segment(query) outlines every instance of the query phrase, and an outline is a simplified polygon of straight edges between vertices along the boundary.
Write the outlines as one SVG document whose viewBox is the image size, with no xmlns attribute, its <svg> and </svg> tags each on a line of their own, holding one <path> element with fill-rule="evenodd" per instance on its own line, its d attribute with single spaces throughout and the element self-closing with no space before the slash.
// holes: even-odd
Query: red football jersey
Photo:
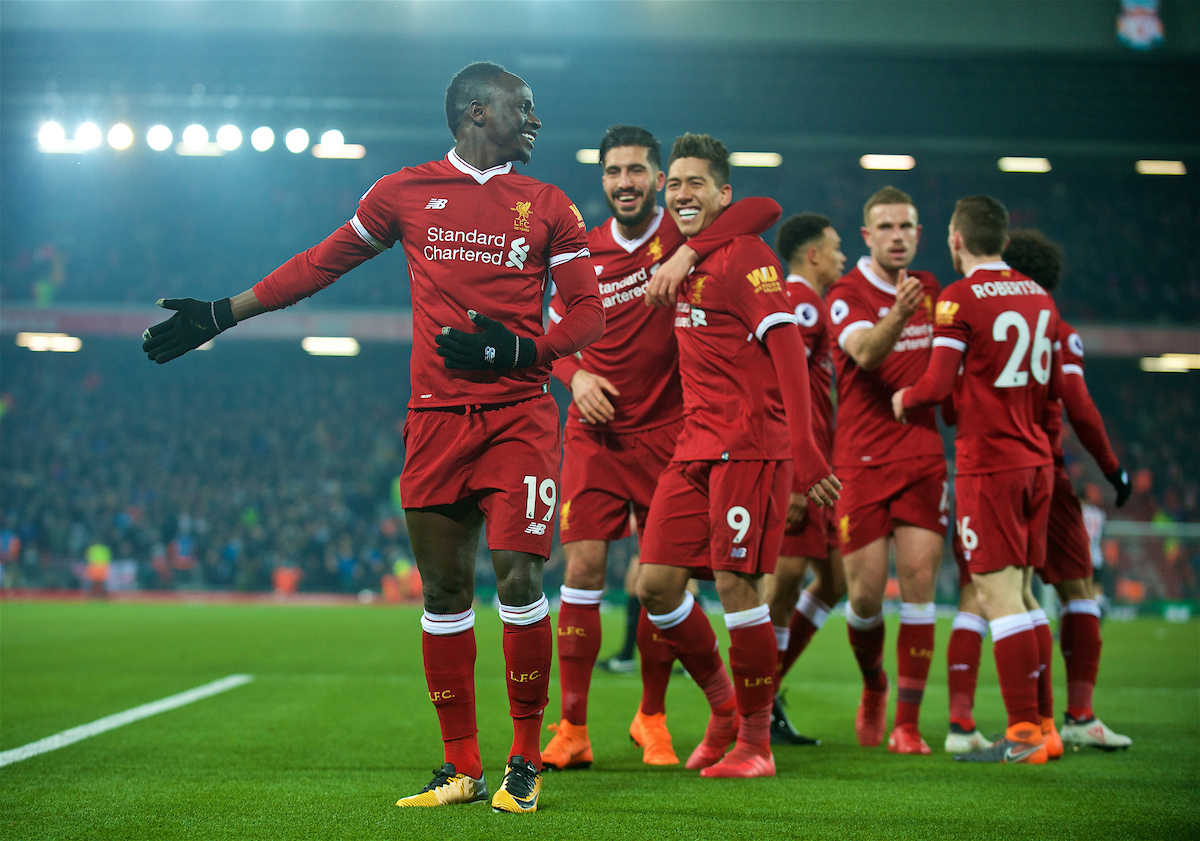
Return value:
<svg viewBox="0 0 1200 841">
<path fill-rule="evenodd" d="M 1054 337 L 1058 335 L 1059 317 L 1054 302 L 1041 286 L 999 261 L 976 266 L 965 278 L 948 286 L 937 301 L 934 346 L 951 348 L 963 352 L 962 371 L 955 385 L 955 404 L 958 416 L 956 431 L 956 469 L 959 474 L 985 473 L 1051 464 L 1050 440 L 1042 426 L 1055 362 Z"/>
<path fill-rule="evenodd" d="M 1062 399 L 1048 399 L 1042 425 L 1047 434 L 1055 462 L 1061 463 L 1064 458 L 1062 439 L 1064 405 L 1067 410 L 1078 437 L 1105 473 L 1117 470 L 1119 463 L 1111 447 L 1101 418 L 1083 383 L 1084 371 L 1083 365 L 1084 347 L 1080 335 L 1068 324 L 1060 318 L 1058 331 L 1054 343 L 1054 349 L 1059 353 L 1064 381 L 1064 393 Z M 1078 381 L 1071 381 L 1070 377 L 1079 377 Z"/>
<path fill-rule="evenodd" d="M 831 388 L 833 380 L 833 366 L 827 309 L 824 301 L 807 280 L 797 274 L 789 274 L 786 289 L 794 310 L 805 344 L 810 392 L 813 437 L 819 449 L 827 460 L 832 457 L 833 435 L 833 405 L 831 397 Z"/>
<path fill-rule="evenodd" d="M 877 369 L 864 372 L 844 350 L 845 340 L 856 330 L 873 327 L 895 304 L 895 287 L 870 270 L 870 257 L 862 257 L 853 270 L 838 280 L 827 293 L 832 338 L 836 343 L 832 350 L 837 371 L 838 423 L 833 445 L 833 467 L 854 467 L 943 453 L 943 443 L 937 430 L 935 412 L 931 406 L 911 413 L 906 424 L 897 424 L 891 409 L 891 395 L 902 387 L 914 385 L 928 365 L 933 332 L 933 306 L 942 288 L 930 272 L 910 271 L 908 275 L 920 279 L 925 289 L 924 306 L 911 316 L 898 341 Z"/>
<path fill-rule="evenodd" d="M 685 423 L 672 460 L 791 460 L 792 456 L 788 427 L 775 368 L 762 342 L 768 329 L 780 324 L 796 322 L 784 285 L 784 275 L 773 252 L 759 237 L 739 236 L 701 262 L 680 287 L 674 321 L 679 347 Z"/>
</svg>

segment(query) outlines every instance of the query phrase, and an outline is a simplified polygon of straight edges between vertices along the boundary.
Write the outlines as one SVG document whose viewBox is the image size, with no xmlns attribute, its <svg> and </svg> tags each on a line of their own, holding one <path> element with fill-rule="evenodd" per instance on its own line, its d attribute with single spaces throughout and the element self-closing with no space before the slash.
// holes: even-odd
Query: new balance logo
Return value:
<svg viewBox="0 0 1200 841">
<path fill-rule="evenodd" d="M 516 238 L 512 243 L 506 264 L 504 265 L 522 270 L 527 259 L 530 248 L 524 237 Z"/>
<path fill-rule="evenodd" d="M 546 532 L 547 527 L 545 523 L 530 522 L 525 531 L 526 534 L 542 535 Z"/>
<path fill-rule="evenodd" d="M 425 209 L 433 209 L 438 210 L 443 209 L 448 205 L 448 200 L 444 198 L 431 198 L 425 207 Z"/>
</svg>

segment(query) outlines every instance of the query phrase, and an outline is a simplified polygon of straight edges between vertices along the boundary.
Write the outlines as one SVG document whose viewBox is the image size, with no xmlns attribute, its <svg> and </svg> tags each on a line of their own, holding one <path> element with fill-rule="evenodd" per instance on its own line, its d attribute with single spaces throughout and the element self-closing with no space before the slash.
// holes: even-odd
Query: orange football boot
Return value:
<svg viewBox="0 0 1200 841">
<path fill-rule="evenodd" d="M 643 763 L 650 765 L 663 766 L 676 765 L 680 762 L 674 750 L 671 736 L 667 728 L 665 712 L 646 716 L 639 708 L 629 728 L 630 737 L 635 744 L 643 748 Z"/>
<path fill-rule="evenodd" d="M 563 718 L 560 723 L 548 725 L 547 729 L 556 733 L 541 753 L 542 770 L 582 770 L 590 767 L 594 758 L 586 725 L 575 725 Z"/>
</svg>

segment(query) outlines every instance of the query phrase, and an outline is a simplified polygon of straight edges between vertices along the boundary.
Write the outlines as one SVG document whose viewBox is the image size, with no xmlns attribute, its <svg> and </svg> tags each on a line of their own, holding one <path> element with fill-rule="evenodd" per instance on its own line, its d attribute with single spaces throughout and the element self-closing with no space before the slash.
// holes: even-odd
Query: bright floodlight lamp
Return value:
<svg viewBox="0 0 1200 841">
<path fill-rule="evenodd" d="M 287 149 L 293 153 L 299 154 L 309 147 L 309 136 L 306 130 L 299 128 L 289 130 L 285 138 L 285 144 Z"/>
<path fill-rule="evenodd" d="M 321 136 L 320 144 L 328 149 L 337 149 L 345 145 L 344 134 L 340 131 L 335 129 L 324 132 Z"/>
<path fill-rule="evenodd" d="M 103 136 L 101 130 L 95 123 L 89 122 L 85 122 L 78 127 L 75 136 L 76 145 L 82 150 L 88 150 L 96 148 L 102 142 Z"/>
<path fill-rule="evenodd" d="M 38 136 L 38 142 L 41 147 L 46 150 L 53 151 L 60 149 L 65 143 L 65 133 L 61 125 L 53 120 L 44 124 L 39 131 Z"/>
<path fill-rule="evenodd" d="M 162 124 L 154 126 L 148 130 L 146 138 L 149 146 L 156 151 L 164 151 L 170 147 L 173 140 L 173 136 L 171 130 Z"/>
<path fill-rule="evenodd" d="M 123 150 L 127 149 L 132 145 L 134 138 L 133 133 L 129 126 L 123 123 L 117 123 L 110 128 L 107 137 L 108 142 L 111 147 L 118 150 Z"/>
<path fill-rule="evenodd" d="M 192 124 L 185 129 L 182 136 L 182 140 L 185 147 L 192 150 L 201 150 L 207 145 L 209 136 L 207 130 L 204 126 L 197 124 Z"/>
<path fill-rule="evenodd" d="M 226 151 L 232 151 L 238 148 L 242 142 L 242 134 L 239 128 L 231 124 L 223 125 L 217 132 L 216 141 L 219 147 Z"/>
<path fill-rule="evenodd" d="M 265 125 L 254 130 L 251 135 L 251 144 L 254 149 L 261 152 L 269 150 L 274 145 L 274 131 Z"/>
</svg>

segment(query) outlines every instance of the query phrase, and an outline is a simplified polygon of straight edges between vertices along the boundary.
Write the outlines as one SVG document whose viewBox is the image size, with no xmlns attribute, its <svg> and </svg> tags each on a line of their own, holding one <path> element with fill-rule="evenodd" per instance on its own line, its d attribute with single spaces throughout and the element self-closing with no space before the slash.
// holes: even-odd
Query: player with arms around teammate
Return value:
<svg viewBox="0 0 1200 841">
<path fill-rule="evenodd" d="M 894 540 L 896 569 L 901 593 L 900 626 L 897 640 L 898 694 L 894 726 L 888 741 L 888 751 L 921 755 L 931 752 L 918 731 L 920 707 L 934 649 L 935 581 L 948 521 L 946 465 L 933 407 L 913 412 L 905 426 L 894 423 L 890 401 L 895 390 L 914 384 L 928 364 L 932 335 L 932 308 L 941 287 L 931 273 L 907 269 L 915 257 L 921 229 L 913 199 L 899 189 L 885 186 L 866 201 L 861 233 L 870 252 L 827 293 L 837 375 L 839 421 L 834 440 L 833 467 L 846 486 L 834 512 L 848 591 L 846 611 L 848 635 L 865 684 L 854 724 L 859 745 L 876 746 L 882 741 L 886 727 L 889 682 L 882 666 L 885 633 L 882 606 L 889 571 L 888 542 Z"/>
<path fill-rule="evenodd" d="M 515 730 L 503 783 L 490 801 L 497 812 L 534 813 L 541 789 L 539 738 L 551 664 L 552 633 L 541 583 L 543 562 L 549 554 L 559 470 L 558 413 L 547 391 L 552 360 L 579 350 L 601 335 L 604 321 L 581 215 L 560 189 L 513 172 L 513 162 L 528 163 L 540 125 L 528 84 L 497 65 L 481 61 L 458 72 L 446 92 L 446 116 L 456 146 L 444 158 L 383 177 L 364 195 L 353 218 L 319 245 L 295 257 L 238 297 L 211 303 L 186 300 L 159 302 L 178 314 L 149 330 L 145 348 L 151 359 L 165 363 L 245 318 L 292 304 L 335 281 L 342 274 L 400 241 L 407 257 L 413 304 L 412 396 L 404 432 L 407 457 L 401 479 L 407 524 L 423 585 L 422 643 L 429 694 L 439 716 L 446 762 L 420 793 L 400 800 L 398 806 L 432 806 L 488 801 L 475 718 L 474 555 L 484 521 L 496 571 L 510 712 Z M 564 317 L 548 333 L 542 330 L 542 303 L 547 277 L 552 273 L 564 305 Z"/>
<path fill-rule="evenodd" d="M 685 764 L 705 777 L 757 777 L 775 775 L 769 732 L 777 654 L 768 608 L 761 596 L 762 575 L 774 571 L 795 464 L 802 473 L 801 485 L 821 505 L 837 497 L 837 483 L 812 439 L 806 367 L 796 365 L 804 347 L 774 254 L 759 237 L 739 236 L 701 262 L 679 288 L 674 321 L 679 347 L 685 423 L 670 464 L 658 481 L 644 533 L 638 590 L 651 621 L 705 693 L 712 712 L 705 736 Z M 693 237 L 710 226 L 731 202 L 728 155 L 724 145 L 708 136 L 687 134 L 674 141 L 666 183 L 666 205 L 684 235 Z M 686 588 L 689 576 L 712 573 L 730 633 L 731 684 L 706 615 Z"/>
<path fill-rule="evenodd" d="M 644 291 L 649 278 L 674 270 L 680 280 L 696 262 L 736 235 L 763 232 L 782 215 L 778 204 L 769 198 L 748 198 L 730 207 L 712 227 L 687 242 L 656 199 L 665 182 L 658 140 L 642 127 L 620 125 L 610 128 L 600 143 L 603 190 L 613 217 L 588 232 L 588 246 L 597 272 L 606 319 L 604 337 L 581 351 L 554 361 L 554 375 L 571 390 L 573 399 L 565 428 L 560 529 L 566 564 L 557 631 L 563 717 L 542 754 L 544 768 L 588 768 L 593 757 L 586 721 L 589 684 L 601 644 L 600 604 L 605 580 L 608 543 L 626 533 L 631 508 L 640 533 L 659 476 L 669 461 L 682 428 L 683 405 L 672 311 L 644 306 Z M 648 764 L 678 764 L 666 726 L 664 700 L 674 657 L 641 611 L 638 639 L 646 691 L 630 731 Z M 549 309 L 551 321 L 561 318 L 563 304 L 556 294 Z"/>
<path fill-rule="evenodd" d="M 1041 425 L 1048 399 L 1060 393 L 1062 375 L 1053 345 L 1059 319 L 1053 300 L 1037 283 L 1012 270 L 1000 257 L 1007 238 L 1008 213 L 1001 203 L 987 195 L 960 199 L 950 222 L 948 241 L 956 270 L 965 276 L 942 292 L 937 305 L 934 345 L 929 367 L 915 386 L 898 391 L 892 401 L 896 419 L 905 420 L 911 411 L 941 403 L 955 390 L 957 471 L 955 493 L 958 534 L 982 611 L 990 626 L 1001 692 L 1008 715 L 1008 730 L 995 744 L 955 757 L 964 761 L 1041 764 L 1049 757 L 1039 710 L 1039 684 L 1046 673 L 1031 610 L 1038 610 L 1028 588 L 1033 571 L 1043 565 L 1053 480 L 1051 445 Z"/>
<path fill-rule="evenodd" d="M 771 739 L 773 744 L 820 744 L 798 733 L 788 719 L 779 692 L 782 680 L 824 622 L 832 607 L 845 593 L 844 571 L 832 519 L 823 507 L 810 506 L 802 488 L 794 482 L 789 500 L 784 537 L 767 599 L 779 649 L 779 665 L 771 725 Z M 787 268 L 786 288 L 804 340 L 810 393 L 813 435 L 824 458 L 832 459 L 833 413 L 831 394 L 833 370 L 828 313 L 822 295 L 841 276 L 845 261 L 840 237 L 826 216 L 804 212 L 787 219 L 779 229 L 776 247 Z M 815 580 L 801 591 L 806 571 L 811 567 Z"/>
</svg>

